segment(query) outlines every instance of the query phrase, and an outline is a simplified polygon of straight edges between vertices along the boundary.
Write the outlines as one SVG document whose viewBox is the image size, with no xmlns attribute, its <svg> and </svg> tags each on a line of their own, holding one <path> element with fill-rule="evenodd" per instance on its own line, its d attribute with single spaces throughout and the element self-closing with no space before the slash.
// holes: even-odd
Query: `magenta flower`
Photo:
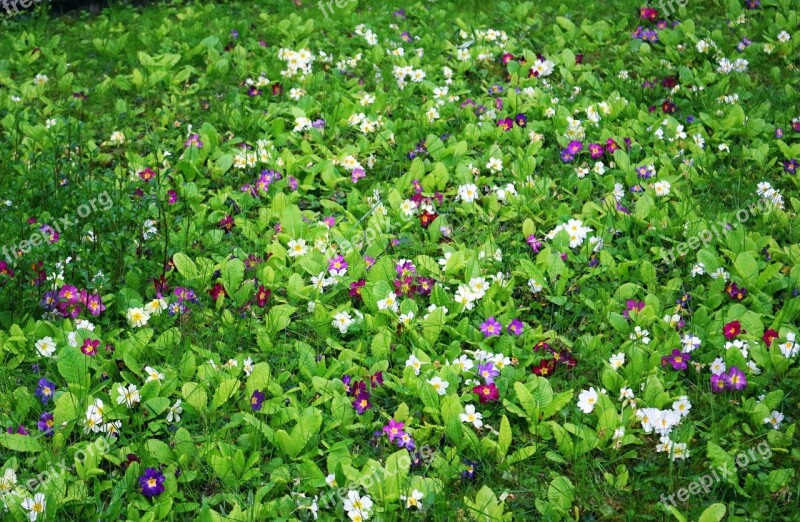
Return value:
<svg viewBox="0 0 800 522">
<path fill-rule="evenodd" d="M 623 313 L 623 316 L 628 319 L 630 319 L 630 312 L 634 310 L 638 312 L 642 310 L 645 306 L 644 301 L 628 300 L 626 302 L 626 309 Z"/>
<path fill-rule="evenodd" d="M 493 336 L 499 335 L 502 331 L 502 324 L 495 320 L 494 316 L 490 316 L 485 322 L 481 324 L 481 331 L 486 338 Z"/>
<path fill-rule="evenodd" d="M 64 299 L 67 303 L 72 304 L 77 303 L 79 298 L 79 292 L 77 288 L 71 285 L 63 285 L 59 292 L 59 298 Z"/>
<path fill-rule="evenodd" d="M 96 294 L 86 297 L 86 305 L 88 309 L 92 316 L 99 316 L 102 312 L 106 310 L 106 306 L 104 305 L 100 296 Z"/>
<path fill-rule="evenodd" d="M 526 239 L 526 241 L 533 251 L 534 253 L 538 253 L 542 246 L 541 240 L 537 239 L 535 235 L 531 234 Z"/>
<path fill-rule="evenodd" d="M 592 143 L 587 146 L 589 151 L 592 159 L 597 159 L 601 158 L 604 153 L 603 145 Z"/>
<path fill-rule="evenodd" d="M 383 427 L 383 432 L 387 435 L 390 442 L 394 442 L 396 438 L 401 437 L 403 433 L 404 423 L 393 420 L 395 419 L 390 419 L 386 426 Z"/>
<path fill-rule="evenodd" d="M 724 374 L 717 375 L 712 373 L 711 378 L 711 387 L 713 393 L 721 393 L 728 390 L 728 384 L 726 381 L 726 375 Z"/>
<path fill-rule="evenodd" d="M 98 351 L 97 347 L 98 347 L 100 342 L 99 340 L 85 339 L 82 344 L 81 349 L 82 353 L 88 356 L 93 356 L 97 355 Z"/>
<path fill-rule="evenodd" d="M 338 276 L 343 276 L 347 272 L 348 264 L 342 255 L 338 255 L 329 260 L 329 264 L 328 269 L 331 275 Z"/>
<path fill-rule="evenodd" d="M 478 395 L 480 403 L 483 404 L 496 401 L 499 399 L 499 392 L 496 385 L 493 383 L 489 384 L 477 386 L 473 388 L 473 393 Z"/>
<path fill-rule="evenodd" d="M 576 140 L 572 140 L 568 145 L 566 149 L 570 154 L 574 156 L 581 152 L 583 148 L 583 144 L 579 141 Z"/>
</svg>

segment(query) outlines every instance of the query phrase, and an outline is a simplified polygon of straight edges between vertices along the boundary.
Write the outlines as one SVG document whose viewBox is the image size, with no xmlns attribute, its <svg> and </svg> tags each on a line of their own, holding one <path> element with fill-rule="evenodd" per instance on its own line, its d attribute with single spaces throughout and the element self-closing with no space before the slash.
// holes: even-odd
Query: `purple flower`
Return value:
<svg viewBox="0 0 800 522">
<path fill-rule="evenodd" d="M 165 480 L 165 477 L 161 471 L 154 468 L 146 468 L 144 474 L 139 477 L 139 484 L 142 494 L 146 497 L 151 498 L 159 495 L 164 492 L 165 488 L 163 484 Z"/>
<path fill-rule="evenodd" d="M 403 433 L 404 423 L 393 420 L 395 419 L 390 419 L 386 426 L 383 427 L 383 431 L 387 436 L 390 442 L 394 442 L 396 438 L 400 438 Z"/>
<path fill-rule="evenodd" d="M 23 425 L 19 425 L 17 429 L 16 428 L 16 434 L 23 435 L 29 435 L 28 431 Z M 15 431 L 13 427 L 8 427 L 7 429 L 7 433 L 11 434 L 15 434 Z"/>
<path fill-rule="evenodd" d="M 726 375 L 724 374 L 717 375 L 712 373 L 711 378 L 711 387 L 713 393 L 721 393 L 728 390 L 729 385 L 726 381 Z"/>
<path fill-rule="evenodd" d="M 250 401 L 252 411 L 261 411 L 265 397 L 264 393 L 258 390 L 255 390 L 252 395 Z"/>
<path fill-rule="evenodd" d="M 673 369 L 679 371 L 687 369 L 691 358 L 690 353 L 683 352 L 679 349 L 674 349 L 670 355 L 662 357 L 662 366 L 671 365 Z"/>
<path fill-rule="evenodd" d="M 510 333 L 517 336 L 521 335 L 523 331 L 524 327 L 523 323 L 517 319 L 513 319 L 507 328 Z"/>
<path fill-rule="evenodd" d="M 52 413 L 48 412 L 41 413 L 41 415 L 37 425 L 40 431 L 44 432 L 45 436 L 49 437 L 53 435 L 54 418 Z"/>
<path fill-rule="evenodd" d="M 478 365 L 478 375 L 485 380 L 485 384 L 492 384 L 495 377 L 499 376 L 499 370 L 496 369 L 491 361 L 487 362 L 487 363 Z"/>
<path fill-rule="evenodd" d="M 193 146 L 197 147 L 199 150 L 199 148 L 203 148 L 203 143 L 200 138 L 199 134 L 194 133 L 196 134 L 193 134 L 186 140 L 185 145 L 186 148 Z"/>
<path fill-rule="evenodd" d="M 327 122 L 323 119 L 317 119 L 312 122 L 312 127 L 316 129 L 324 129 Z"/>
<path fill-rule="evenodd" d="M 723 374 L 723 378 L 730 389 L 736 390 L 738 391 L 744 389 L 747 385 L 747 380 L 745 374 L 735 366 L 732 366 L 729 371 L 727 375 Z"/>
<path fill-rule="evenodd" d="M 563 149 L 560 154 L 561 158 L 564 163 L 569 163 L 573 161 L 574 157 L 574 155 L 570 153 L 568 149 Z"/>
<path fill-rule="evenodd" d="M 360 392 L 356 397 L 353 403 L 353 407 L 359 415 L 363 414 L 366 410 L 371 408 L 372 406 L 369 400 L 371 396 L 366 392 Z"/>
<path fill-rule="evenodd" d="M 798 169 L 799 164 L 797 159 L 790 159 L 792 160 L 784 161 L 784 171 L 787 173 L 792 174 L 796 174 Z"/>
<path fill-rule="evenodd" d="M 481 331 L 486 338 L 493 336 L 500 335 L 502 328 L 502 324 L 495 320 L 494 316 L 490 316 L 485 322 L 481 324 Z"/>
<path fill-rule="evenodd" d="M 54 393 L 56 389 L 56 385 L 50 381 L 45 378 L 41 378 L 38 383 L 35 393 L 36 396 L 40 398 L 43 404 L 47 404 L 53 397 Z"/>
</svg>

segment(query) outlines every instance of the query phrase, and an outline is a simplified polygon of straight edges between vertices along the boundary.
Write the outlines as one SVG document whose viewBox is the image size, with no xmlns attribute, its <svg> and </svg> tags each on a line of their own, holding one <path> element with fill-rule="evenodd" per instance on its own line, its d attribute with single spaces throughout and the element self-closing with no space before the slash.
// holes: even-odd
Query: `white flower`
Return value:
<svg viewBox="0 0 800 522">
<path fill-rule="evenodd" d="M 615 430 L 612 437 L 614 439 L 621 439 L 624 437 L 625 433 L 625 427 L 621 427 L 616 429 Z"/>
<path fill-rule="evenodd" d="M 407 360 L 406 359 L 405 365 L 412 368 L 417 376 L 420 372 L 422 363 L 416 356 L 412 355 L 411 354 Z"/>
<path fill-rule="evenodd" d="M 305 240 L 301 238 L 294 240 L 290 240 L 288 244 L 289 252 L 289 257 L 295 257 L 305 255 L 308 251 Z"/>
<path fill-rule="evenodd" d="M 411 200 L 407 200 L 402 201 L 400 208 L 404 215 L 408 217 L 413 216 L 414 212 L 417 207 L 417 203 Z"/>
<path fill-rule="evenodd" d="M 589 390 L 583 390 L 579 395 L 578 406 L 583 412 L 588 414 L 592 412 L 596 404 L 598 399 L 598 395 L 594 388 L 591 386 Z"/>
<path fill-rule="evenodd" d="M 690 353 L 700 346 L 702 341 L 697 337 L 691 334 L 684 334 L 681 339 L 682 346 L 684 351 Z"/>
<path fill-rule="evenodd" d="M 487 168 L 493 172 L 502 172 L 503 168 L 503 164 L 501 159 L 496 158 L 492 157 L 486 165 Z"/>
<path fill-rule="evenodd" d="M 543 285 L 534 279 L 528 279 L 527 284 L 532 293 L 537 294 L 542 291 L 543 287 Z"/>
<path fill-rule="evenodd" d="M 793 357 L 797 354 L 800 349 L 800 345 L 796 341 L 796 334 L 792 332 L 788 332 L 786 335 L 786 341 L 779 344 L 779 348 L 783 356 L 789 358 Z"/>
<path fill-rule="evenodd" d="M 145 371 L 148 375 L 146 381 L 150 381 L 157 380 L 159 381 L 164 380 L 164 374 L 159 372 L 151 366 L 146 366 Z"/>
<path fill-rule="evenodd" d="M 780 412 L 773 410 L 769 417 L 763 419 L 764 423 L 773 425 L 772 426 L 775 430 L 779 429 L 781 423 L 784 419 L 784 415 Z"/>
<path fill-rule="evenodd" d="M 358 512 L 364 516 L 371 508 L 373 504 L 371 498 L 368 496 L 361 497 L 357 490 L 349 490 L 343 505 L 345 511 L 349 512 Z"/>
<path fill-rule="evenodd" d="M 401 325 L 402 324 L 406 328 L 410 327 L 413 320 L 415 316 L 413 312 L 409 312 L 406 314 L 401 314 L 398 319 Z"/>
<path fill-rule="evenodd" d="M 687 416 L 692 407 L 692 406 L 687 396 L 681 396 L 678 401 L 673 402 L 672 407 L 673 411 L 677 412 L 683 417 Z"/>
<path fill-rule="evenodd" d="M 677 459 L 686 459 L 689 455 L 689 451 L 686 449 L 688 444 L 684 443 L 673 443 L 671 449 L 671 458 L 673 461 Z"/>
<path fill-rule="evenodd" d="M 43 74 L 37 74 L 34 79 L 34 84 L 37 85 L 42 85 L 46 84 L 49 80 L 48 76 L 47 76 Z"/>
<path fill-rule="evenodd" d="M 474 202 L 478 195 L 478 189 L 476 185 L 472 184 L 466 184 L 458 187 L 458 198 L 462 201 L 468 203 Z"/>
<path fill-rule="evenodd" d="M 692 277 L 694 277 L 698 275 L 704 275 L 705 273 L 705 267 L 703 263 L 696 263 L 692 268 L 691 273 Z"/>
<path fill-rule="evenodd" d="M 377 304 L 380 311 L 388 309 L 396 313 L 399 308 L 397 300 L 397 297 L 394 292 L 390 291 L 386 298 L 379 300 Z"/>
<path fill-rule="evenodd" d="M 334 315 L 332 322 L 332 326 L 338 329 L 342 334 L 346 334 L 350 326 L 354 324 L 355 321 L 352 318 L 346 311 L 341 311 Z"/>
<path fill-rule="evenodd" d="M 438 110 L 434 107 L 431 107 L 425 114 L 429 122 L 433 122 L 438 119 L 440 118 Z"/>
<path fill-rule="evenodd" d="M 625 353 L 618 353 L 610 356 L 609 362 L 614 370 L 618 369 L 624 365 L 625 361 Z"/>
<path fill-rule="evenodd" d="M 243 361 L 243 371 L 245 372 L 246 376 L 250 376 L 250 375 L 254 369 L 253 360 L 249 357 Z"/>
<path fill-rule="evenodd" d="M 51 357 L 55 351 L 56 347 L 55 343 L 51 337 L 47 336 L 39 340 L 34 344 L 39 354 L 44 357 Z"/>
<path fill-rule="evenodd" d="M 162 298 L 156 298 L 149 302 L 143 307 L 144 311 L 151 315 L 158 315 L 164 311 L 167 308 L 168 304 L 166 300 Z"/>
<path fill-rule="evenodd" d="M 127 312 L 126 317 L 130 325 L 134 327 L 141 327 L 146 325 L 151 315 L 142 308 L 130 308 Z"/>
<path fill-rule="evenodd" d="M 29 497 L 24 499 L 22 503 L 22 508 L 29 512 L 26 514 L 31 522 L 36 521 L 39 514 L 44 514 L 46 503 L 45 495 L 42 493 L 36 493 L 33 498 Z"/>
<path fill-rule="evenodd" d="M 636 326 L 633 333 L 630 334 L 630 339 L 635 341 L 638 340 L 645 344 L 649 344 L 650 340 L 650 333 L 647 329 L 643 329 L 639 326 Z"/>
<path fill-rule="evenodd" d="M 782 31 L 778 34 L 777 38 L 780 42 L 784 43 L 789 41 L 791 39 L 791 35 L 787 32 L 786 31 Z"/>
<path fill-rule="evenodd" d="M 125 136 L 122 132 L 118 131 L 116 131 L 111 134 L 110 139 L 110 143 L 116 145 L 117 145 L 121 144 L 125 142 Z"/>
<path fill-rule="evenodd" d="M 710 367 L 710 371 L 715 375 L 720 375 L 725 372 L 726 372 L 727 368 L 725 363 L 722 358 L 717 357 L 711 364 Z"/>
<path fill-rule="evenodd" d="M 140 397 L 138 389 L 134 384 L 130 384 L 126 387 L 123 385 L 119 385 L 116 390 L 119 396 L 117 398 L 117 403 L 121 404 L 125 403 L 128 408 L 132 408 L 134 404 L 140 402 Z"/>
<path fill-rule="evenodd" d="M 466 355 L 461 355 L 460 357 L 452 361 L 451 364 L 457 367 L 462 372 L 471 370 L 474 366 L 473 361 Z"/>
<path fill-rule="evenodd" d="M 654 189 L 657 196 L 662 197 L 668 195 L 670 191 L 671 184 L 667 181 L 659 181 L 654 184 Z"/>
<path fill-rule="evenodd" d="M 465 412 L 459 415 L 462 423 L 471 423 L 476 428 L 481 428 L 483 424 L 482 418 L 482 414 L 480 412 L 476 412 L 474 404 L 467 404 L 465 407 Z"/>
<path fill-rule="evenodd" d="M 175 403 L 169 409 L 166 418 L 167 421 L 171 423 L 176 422 L 174 423 L 180 422 L 180 415 L 183 411 L 183 408 L 181 406 L 181 399 L 177 399 Z"/>
<path fill-rule="evenodd" d="M 632 389 L 630 388 L 624 387 L 620 389 L 619 401 L 634 399 L 634 395 Z"/>
<path fill-rule="evenodd" d="M 438 376 L 436 376 L 431 379 L 427 381 L 430 385 L 431 384 L 438 394 L 441 396 L 446 394 L 447 387 L 449 386 L 449 381 L 444 381 Z"/>
<path fill-rule="evenodd" d="M 703 147 L 704 149 L 705 141 L 701 134 L 697 134 L 693 135 L 693 139 L 696 145 L 702 149 Z"/>
<path fill-rule="evenodd" d="M 0 495 L 8 492 L 14 489 L 17 483 L 17 476 L 15 470 L 12 468 L 7 468 L 4 473 L 2 477 L 0 477 Z"/>
<path fill-rule="evenodd" d="M 423 506 L 421 501 L 423 497 L 423 493 L 415 489 L 414 489 L 408 497 L 402 495 L 400 499 L 406 501 L 406 508 L 410 508 L 415 507 L 419 510 L 421 510 Z"/>
</svg>

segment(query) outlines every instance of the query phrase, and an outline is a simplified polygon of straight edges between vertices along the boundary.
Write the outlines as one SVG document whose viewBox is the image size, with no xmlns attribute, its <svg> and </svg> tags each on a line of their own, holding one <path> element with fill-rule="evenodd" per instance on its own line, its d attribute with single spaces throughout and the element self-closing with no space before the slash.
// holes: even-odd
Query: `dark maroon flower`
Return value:
<svg viewBox="0 0 800 522">
<path fill-rule="evenodd" d="M 775 338 L 779 337 L 779 332 L 773 329 L 769 329 L 764 332 L 762 339 L 764 343 L 765 343 L 767 347 L 770 347 L 772 343 Z"/>
</svg>

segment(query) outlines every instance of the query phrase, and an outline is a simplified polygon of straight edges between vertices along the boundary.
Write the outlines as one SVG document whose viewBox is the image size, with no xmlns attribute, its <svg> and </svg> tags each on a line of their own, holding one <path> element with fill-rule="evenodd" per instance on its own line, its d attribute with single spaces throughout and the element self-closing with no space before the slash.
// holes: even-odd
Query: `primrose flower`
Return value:
<svg viewBox="0 0 800 522">
<path fill-rule="evenodd" d="M 144 474 L 138 478 L 141 492 L 144 496 L 150 498 L 158 496 L 165 491 L 164 483 L 165 477 L 161 471 L 154 468 L 146 468 Z"/>
<path fill-rule="evenodd" d="M 50 381 L 45 378 L 41 378 L 38 382 L 37 389 L 36 387 L 35 395 L 40 398 L 43 404 L 47 404 L 53 397 L 56 387 L 55 383 Z"/>
<path fill-rule="evenodd" d="M 265 394 L 258 390 L 254 390 L 251 396 L 250 401 L 252 411 L 259 411 L 262 409 L 265 398 Z"/>
<path fill-rule="evenodd" d="M 499 335 L 502 331 L 502 324 L 495 320 L 494 316 L 490 316 L 485 322 L 481 324 L 481 331 L 486 338 Z"/>
<path fill-rule="evenodd" d="M 583 390 L 579 395 L 578 401 L 578 405 L 579 409 L 585 413 L 590 413 L 593 411 L 598 399 L 598 395 L 594 388 L 591 386 L 589 390 Z"/>
</svg>

